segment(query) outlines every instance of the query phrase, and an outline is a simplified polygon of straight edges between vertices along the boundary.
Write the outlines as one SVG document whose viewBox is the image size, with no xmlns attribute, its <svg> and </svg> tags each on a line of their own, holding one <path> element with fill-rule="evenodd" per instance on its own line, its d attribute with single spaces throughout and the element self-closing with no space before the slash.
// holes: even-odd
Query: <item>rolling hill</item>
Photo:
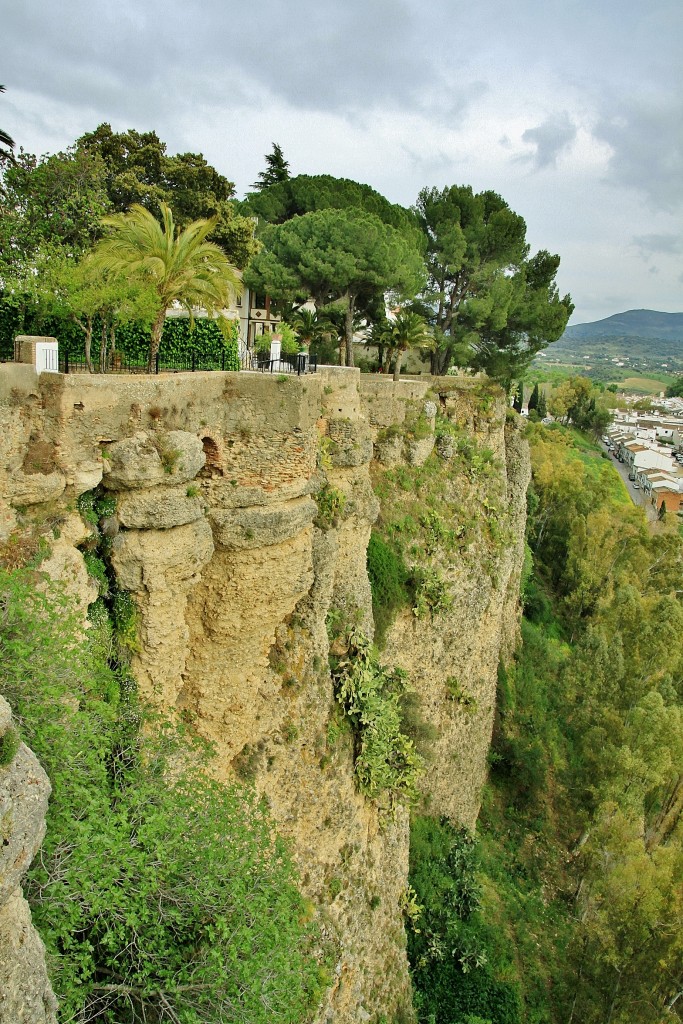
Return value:
<svg viewBox="0 0 683 1024">
<path fill-rule="evenodd" d="M 634 369 L 645 370 L 660 370 L 666 363 L 666 370 L 683 371 L 683 313 L 669 313 L 641 309 L 625 311 L 595 322 L 573 325 L 568 328 L 560 339 L 545 351 L 548 362 L 576 364 L 583 363 L 587 359 L 600 363 L 613 363 L 617 360 Z"/>
</svg>

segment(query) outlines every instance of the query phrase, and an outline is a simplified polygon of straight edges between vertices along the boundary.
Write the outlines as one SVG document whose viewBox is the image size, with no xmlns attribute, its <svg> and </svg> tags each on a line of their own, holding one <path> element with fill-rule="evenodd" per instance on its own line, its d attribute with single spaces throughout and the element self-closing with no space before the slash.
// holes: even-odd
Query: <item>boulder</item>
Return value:
<svg viewBox="0 0 683 1024">
<path fill-rule="evenodd" d="M 310 525 L 317 514 L 317 504 L 307 496 L 278 505 L 234 509 L 229 511 L 214 510 L 211 515 L 215 542 L 218 547 L 230 549 L 257 548 L 280 543 L 294 536 Z"/>
<path fill-rule="evenodd" d="M 206 504 L 200 494 L 189 495 L 187 486 L 181 485 L 172 487 L 157 487 L 149 490 L 124 492 L 119 498 L 117 508 L 119 522 L 122 526 L 133 529 L 155 529 L 164 530 L 196 521 L 203 516 Z"/>
<path fill-rule="evenodd" d="M 201 440 L 194 434 L 184 431 L 140 431 L 132 436 L 113 443 L 106 450 L 103 485 L 110 490 L 124 490 L 145 489 L 164 484 L 185 482 L 193 479 L 204 465 L 206 459 Z"/>
<path fill-rule="evenodd" d="M 204 517 L 192 523 L 163 530 L 130 530 L 120 532 L 112 542 L 111 561 L 116 573 L 119 587 L 138 593 L 160 589 L 170 589 L 196 575 L 210 559 L 214 549 L 211 527 Z"/>
<path fill-rule="evenodd" d="M 20 470 L 15 470 L 11 478 L 11 502 L 15 507 L 20 506 L 39 504 L 53 500 L 62 494 L 66 485 L 66 480 L 63 474 L 57 471 L 47 474 L 39 472 L 27 474 Z"/>
</svg>

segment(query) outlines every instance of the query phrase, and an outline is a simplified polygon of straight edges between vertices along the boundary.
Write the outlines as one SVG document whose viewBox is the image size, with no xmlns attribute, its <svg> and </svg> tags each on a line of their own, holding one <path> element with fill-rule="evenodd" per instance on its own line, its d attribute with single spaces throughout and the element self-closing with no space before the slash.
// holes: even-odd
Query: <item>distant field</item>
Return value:
<svg viewBox="0 0 683 1024">
<path fill-rule="evenodd" d="M 649 394 L 658 394 L 662 391 L 673 381 L 673 377 L 662 374 L 637 377 L 629 377 L 620 381 L 615 381 L 621 389 L 643 392 Z"/>
<path fill-rule="evenodd" d="M 613 383 L 623 390 L 629 390 L 647 395 L 658 394 L 677 379 L 675 375 L 659 371 L 646 372 L 638 376 L 628 376 L 628 371 L 613 366 L 596 369 L 590 365 L 565 363 L 544 364 L 538 357 L 528 372 L 527 380 L 557 385 L 570 376 L 585 376 L 607 385 Z"/>
</svg>

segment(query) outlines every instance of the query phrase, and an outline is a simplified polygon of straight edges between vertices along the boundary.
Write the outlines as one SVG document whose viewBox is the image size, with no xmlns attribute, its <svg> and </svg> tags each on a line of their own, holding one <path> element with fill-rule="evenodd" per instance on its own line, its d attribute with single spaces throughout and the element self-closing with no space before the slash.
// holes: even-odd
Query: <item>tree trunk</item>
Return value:
<svg viewBox="0 0 683 1024">
<path fill-rule="evenodd" d="M 355 296 L 348 295 L 348 304 L 345 313 L 344 326 L 344 330 L 346 354 L 346 366 L 354 367 L 353 344 L 353 322 L 355 303 Z"/>
<path fill-rule="evenodd" d="M 676 826 L 683 812 L 683 775 L 679 775 L 668 798 L 647 835 L 646 842 L 646 849 L 650 851 L 665 842 Z"/>
<path fill-rule="evenodd" d="M 398 382 L 400 379 L 400 372 L 402 360 L 403 360 L 404 350 L 399 348 L 397 351 L 394 367 L 394 371 L 393 378 L 394 382 Z"/>
<path fill-rule="evenodd" d="M 107 322 L 105 317 L 103 317 L 101 331 L 100 356 L 100 372 L 104 373 L 106 370 L 107 352 L 108 346 Z"/>
<path fill-rule="evenodd" d="M 92 335 L 93 325 L 93 317 L 85 317 L 85 323 L 81 321 L 77 316 L 71 316 L 74 321 L 84 332 L 85 337 L 84 342 L 86 365 L 89 373 L 94 373 L 91 358 Z"/>
<path fill-rule="evenodd" d="M 155 372 L 156 363 L 156 359 L 159 349 L 165 318 L 166 310 L 164 306 L 157 314 L 151 328 L 151 335 L 147 369 L 147 373 L 151 374 Z"/>
</svg>

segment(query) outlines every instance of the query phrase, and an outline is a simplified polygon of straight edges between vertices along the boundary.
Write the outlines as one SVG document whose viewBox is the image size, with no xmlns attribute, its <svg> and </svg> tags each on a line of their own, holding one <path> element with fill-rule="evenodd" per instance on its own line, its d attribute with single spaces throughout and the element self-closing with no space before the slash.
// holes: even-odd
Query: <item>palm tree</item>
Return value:
<svg viewBox="0 0 683 1024">
<path fill-rule="evenodd" d="M 153 373 L 167 310 L 176 302 L 186 308 L 192 319 L 194 306 L 202 308 L 210 315 L 228 306 L 233 293 L 241 289 L 241 283 L 235 270 L 220 246 L 205 240 L 214 228 L 217 218 L 196 220 L 181 231 L 175 228 L 171 209 L 163 201 L 160 205 L 163 225 L 147 209 L 137 204 L 133 205 L 128 212 L 106 216 L 101 223 L 112 231 L 96 245 L 91 258 L 94 265 L 108 277 L 134 279 L 152 284 L 158 296 L 158 307 L 152 323 L 147 372 Z"/>
<path fill-rule="evenodd" d="M 404 352 L 411 348 L 419 348 L 430 349 L 433 345 L 433 337 L 430 329 L 423 317 L 418 313 L 408 310 L 400 310 L 393 321 L 387 321 L 385 329 L 383 333 L 384 343 L 396 352 L 393 379 L 397 382 L 400 378 L 400 370 Z"/>
</svg>

